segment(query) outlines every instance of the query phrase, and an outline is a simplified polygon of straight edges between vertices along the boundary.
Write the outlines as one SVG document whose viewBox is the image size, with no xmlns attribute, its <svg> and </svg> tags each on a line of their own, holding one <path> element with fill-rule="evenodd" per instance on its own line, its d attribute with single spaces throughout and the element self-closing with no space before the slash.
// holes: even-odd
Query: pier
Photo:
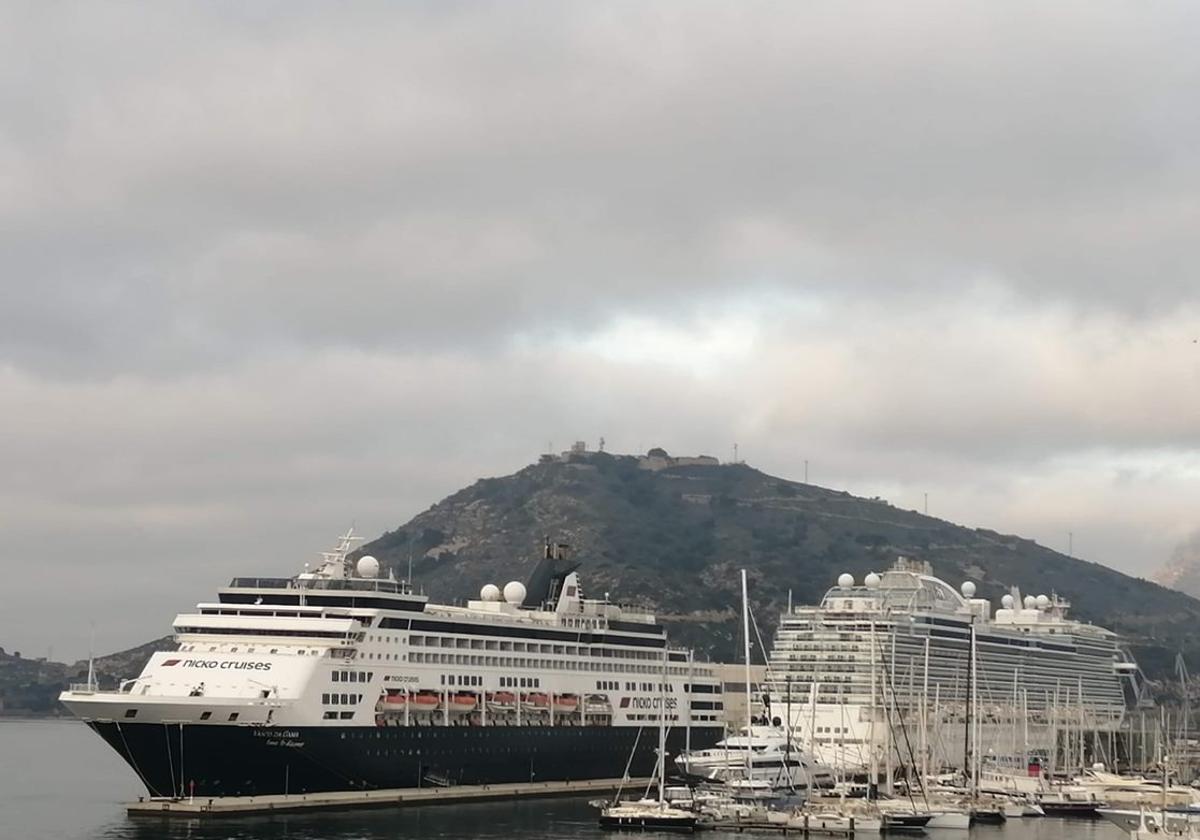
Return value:
<svg viewBox="0 0 1200 840">
<path fill-rule="evenodd" d="M 160 816 L 189 818 L 231 816 L 326 809 L 343 809 L 369 807 L 399 807 L 540 797 L 573 796 L 612 792 L 622 788 L 642 791 L 651 780 L 644 778 L 626 779 L 604 779 L 431 787 L 354 791 L 341 791 L 252 796 L 173 798 L 140 798 L 126 807 L 130 816 Z"/>
</svg>

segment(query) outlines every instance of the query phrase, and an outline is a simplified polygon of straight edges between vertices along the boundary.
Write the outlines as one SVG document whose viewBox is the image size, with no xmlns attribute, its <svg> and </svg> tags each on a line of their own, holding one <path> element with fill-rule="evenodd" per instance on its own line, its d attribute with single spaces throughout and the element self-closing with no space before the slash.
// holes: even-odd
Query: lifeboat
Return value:
<svg viewBox="0 0 1200 840">
<path fill-rule="evenodd" d="M 550 704 L 550 699 L 548 694 L 541 692 L 532 692 L 522 696 L 522 700 L 524 708 L 534 711 L 548 711 Z"/>
<path fill-rule="evenodd" d="M 408 704 L 408 695 L 404 692 L 398 692 L 396 693 L 388 693 L 383 699 L 384 705 L 391 707 L 402 707 Z"/>
<path fill-rule="evenodd" d="M 588 714 L 611 714 L 612 710 L 612 706 L 607 696 L 600 694 L 591 694 L 586 697 L 585 710 Z"/>
<path fill-rule="evenodd" d="M 513 692 L 503 691 L 497 691 L 487 696 L 487 700 L 489 707 L 499 710 L 511 709 L 515 708 L 516 696 Z"/>
<path fill-rule="evenodd" d="M 577 696 L 570 694 L 554 695 L 554 709 L 557 714 L 573 714 L 578 710 L 579 704 L 579 700 Z"/>
<path fill-rule="evenodd" d="M 448 707 L 451 712 L 460 713 L 464 713 L 472 711 L 476 706 L 478 702 L 478 698 L 474 694 L 462 693 L 450 695 L 448 699 Z"/>
<path fill-rule="evenodd" d="M 420 691 L 412 696 L 410 700 L 411 706 L 415 711 L 432 711 L 437 709 L 441 704 L 441 699 L 438 693 L 430 691 Z"/>
</svg>

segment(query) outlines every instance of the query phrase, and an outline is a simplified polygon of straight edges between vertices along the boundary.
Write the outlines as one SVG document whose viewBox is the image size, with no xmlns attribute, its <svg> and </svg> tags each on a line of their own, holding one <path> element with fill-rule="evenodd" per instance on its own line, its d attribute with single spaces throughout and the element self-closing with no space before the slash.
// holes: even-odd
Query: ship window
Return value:
<svg viewBox="0 0 1200 840">
<path fill-rule="evenodd" d="M 352 711 L 344 711 L 340 713 L 340 719 L 344 720 L 353 718 L 354 712 Z"/>
<path fill-rule="evenodd" d="M 229 714 L 228 721 L 232 722 L 237 720 L 239 716 L 239 712 L 234 712 Z"/>
<path fill-rule="evenodd" d="M 323 715 L 323 719 L 337 719 L 337 712 L 333 711 L 326 711 Z"/>
<path fill-rule="evenodd" d="M 204 711 L 200 716 L 200 720 L 204 721 L 205 720 L 209 720 L 211 717 L 211 711 Z"/>
<path fill-rule="evenodd" d="M 130 719 L 136 717 L 138 710 L 136 709 L 127 709 L 124 714 L 125 719 Z"/>
<path fill-rule="evenodd" d="M 351 695 L 345 694 L 341 694 L 341 704 L 350 704 L 349 696 Z"/>
<path fill-rule="evenodd" d="M 323 693 L 321 696 L 322 698 L 321 703 L 328 705 L 330 702 L 329 697 L 331 696 L 327 693 Z"/>
</svg>

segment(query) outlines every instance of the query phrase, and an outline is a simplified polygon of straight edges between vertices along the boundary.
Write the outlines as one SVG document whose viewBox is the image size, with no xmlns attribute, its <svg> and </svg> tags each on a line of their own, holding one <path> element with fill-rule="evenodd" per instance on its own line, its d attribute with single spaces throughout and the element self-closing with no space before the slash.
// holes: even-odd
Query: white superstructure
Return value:
<svg viewBox="0 0 1200 840">
<path fill-rule="evenodd" d="M 72 691 L 62 699 L 76 714 L 151 722 L 161 721 L 267 723 L 284 726 L 399 724 L 459 725 L 584 723 L 636 727 L 656 720 L 664 702 L 669 725 L 720 725 L 719 686 L 707 665 L 695 663 L 687 650 L 667 649 L 664 632 L 652 614 L 600 600 L 584 599 L 576 571 L 564 575 L 547 603 L 530 605 L 525 584 L 485 585 L 480 598 L 460 606 L 433 604 L 405 583 L 376 577 L 380 567 L 373 557 L 346 560 L 353 539 L 347 534 L 318 570 L 289 578 L 235 578 L 217 597 L 175 617 L 176 651 L 154 653 L 140 675 L 123 683 L 118 692 Z M 688 704 L 693 682 L 716 700 Z"/>
</svg>

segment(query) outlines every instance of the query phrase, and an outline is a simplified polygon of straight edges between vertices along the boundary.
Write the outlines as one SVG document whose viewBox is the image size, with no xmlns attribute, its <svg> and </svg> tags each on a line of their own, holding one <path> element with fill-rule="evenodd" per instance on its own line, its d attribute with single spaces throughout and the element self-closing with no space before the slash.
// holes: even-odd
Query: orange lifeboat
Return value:
<svg viewBox="0 0 1200 840">
<path fill-rule="evenodd" d="M 384 698 L 384 703 L 388 706 L 397 706 L 402 707 L 408 704 L 408 696 L 406 692 L 399 692 L 393 693 L 389 692 Z"/>
<path fill-rule="evenodd" d="M 441 704 L 441 699 L 438 693 L 430 691 L 420 691 L 412 696 L 410 700 L 411 706 L 415 711 L 431 711 L 437 709 Z"/>
<path fill-rule="evenodd" d="M 563 714 L 571 714 L 578 711 L 579 701 L 577 696 L 570 694 L 563 694 L 554 696 L 554 709 L 556 713 Z"/>
<path fill-rule="evenodd" d="M 511 709 L 515 707 L 516 700 L 516 696 L 513 692 L 503 691 L 498 691 L 487 695 L 488 706 L 500 710 Z"/>
<path fill-rule="evenodd" d="M 545 711 L 549 709 L 550 703 L 550 699 L 548 694 L 541 692 L 532 692 L 527 694 L 523 695 L 523 706 L 528 709 L 535 711 Z"/>
<path fill-rule="evenodd" d="M 463 713 L 472 711 L 476 706 L 478 702 L 476 695 L 467 693 L 451 694 L 448 700 L 450 712 Z"/>
</svg>

